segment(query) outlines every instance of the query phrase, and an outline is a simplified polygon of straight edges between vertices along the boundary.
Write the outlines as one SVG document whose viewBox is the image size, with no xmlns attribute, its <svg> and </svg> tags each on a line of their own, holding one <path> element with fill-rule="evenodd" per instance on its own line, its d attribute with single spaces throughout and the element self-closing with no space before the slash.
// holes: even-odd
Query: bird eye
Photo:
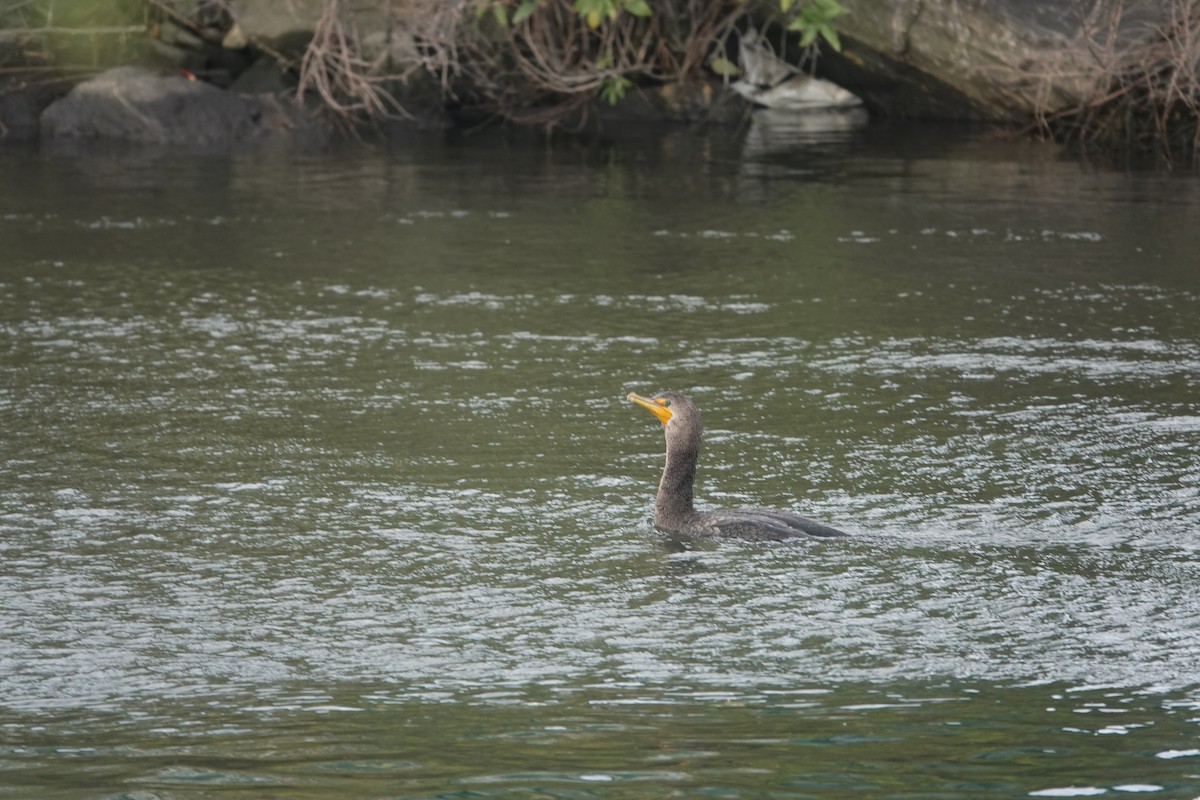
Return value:
<svg viewBox="0 0 1200 800">
<path fill-rule="evenodd" d="M 663 400 L 662 403 L 663 407 L 670 407 L 672 403 L 668 400 Z"/>
</svg>

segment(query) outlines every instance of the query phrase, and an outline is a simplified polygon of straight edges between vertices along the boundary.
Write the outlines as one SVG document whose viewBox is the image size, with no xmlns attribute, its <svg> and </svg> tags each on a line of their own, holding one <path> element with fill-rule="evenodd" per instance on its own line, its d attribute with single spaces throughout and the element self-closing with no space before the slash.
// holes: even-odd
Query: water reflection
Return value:
<svg viewBox="0 0 1200 800">
<path fill-rule="evenodd" d="M 861 107 L 841 110 L 811 111 L 800 112 L 765 109 L 756 110 L 752 116 L 748 131 L 742 146 L 742 156 L 748 163 L 776 155 L 791 155 L 809 145 L 833 142 L 850 142 L 854 139 L 849 135 L 866 130 L 870 116 Z"/>
</svg>

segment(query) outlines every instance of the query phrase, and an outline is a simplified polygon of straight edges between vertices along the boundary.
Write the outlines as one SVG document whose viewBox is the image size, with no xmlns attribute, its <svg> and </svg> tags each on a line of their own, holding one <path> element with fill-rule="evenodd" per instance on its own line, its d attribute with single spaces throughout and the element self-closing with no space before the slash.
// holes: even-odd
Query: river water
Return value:
<svg viewBox="0 0 1200 800">
<path fill-rule="evenodd" d="M 0 670 L 0 796 L 50 798 L 718 798 L 1200 796 L 1200 181 L 1091 166 L 1043 145 L 999 142 L 985 131 L 807 131 L 766 118 L 743 132 L 678 130 L 599 144 L 524 142 L 500 135 L 309 153 L 263 151 L 219 155 L 96 149 L 0 149 Z M 664 448 L 658 422 L 623 397 L 668 388 L 690 392 L 706 416 L 698 498 L 702 505 L 790 507 L 853 533 L 853 539 L 778 547 L 725 541 L 684 548 L 663 541 L 648 522 Z"/>
</svg>

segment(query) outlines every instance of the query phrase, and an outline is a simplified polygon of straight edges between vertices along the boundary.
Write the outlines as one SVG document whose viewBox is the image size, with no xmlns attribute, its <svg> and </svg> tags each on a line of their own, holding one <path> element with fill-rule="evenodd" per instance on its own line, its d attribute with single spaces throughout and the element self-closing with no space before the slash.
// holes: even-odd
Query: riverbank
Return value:
<svg viewBox="0 0 1200 800">
<path fill-rule="evenodd" d="M 1181 3 L 1157 4 L 1103 0 L 1083 11 L 1076 3 L 1001 0 L 969 5 L 941 0 L 782 3 L 777 0 L 727 4 L 682 0 L 619 0 L 603 15 L 590 16 L 591 4 L 552 0 L 420 0 L 395 7 L 348 0 L 312 0 L 283 4 L 246 0 L 226 7 L 145 0 L 139 14 L 38 21 L 34 12 L 19 19 L 0 11 L 0 59 L 9 69 L 0 90 L 0 134 L 8 138 L 90 136 L 170 142 L 299 137 L 307 140 L 372 129 L 444 130 L 497 120 L 546 130 L 595 131 L 634 120 L 694 124 L 740 124 L 754 108 L 772 105 L 777 88 L 816 77 L 859 100 L 873 116 L 982 121 L 1025 135 L 1082 143 L 1101 149 L 1159 153 L 1167 161 L 1193 158 L 1200 138 L 1200 17 Z M 51 102 L 98 77 L 98 87 L 74 106 L 43 117 Z M 148 74 L 104 72 L 117 66 L 143 68 Z M 183 83 L 210 85 L 223 95 Z"/>
</svg>

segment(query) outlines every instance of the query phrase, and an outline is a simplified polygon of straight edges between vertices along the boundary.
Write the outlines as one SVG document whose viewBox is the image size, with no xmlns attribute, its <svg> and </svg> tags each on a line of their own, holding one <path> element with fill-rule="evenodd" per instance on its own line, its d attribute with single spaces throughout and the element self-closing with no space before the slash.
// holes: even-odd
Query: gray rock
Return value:
<svg viewBox="0 0 1200 800">
<path fill-rule="evenodd" d="M 264 41 L 290 57 L 299 57 L 320 22 L 329 9 L 330 3 L 326 0 L 239 0 L 226 4 L 243 36 L 250 42 Z M 337 0 L 338 16 L 356 36 L 385 31 L 391 27 L 384 5 L 375 0 Z"/>
<path fill-rule="evenodd" d="M 321 126 L 299 110 L 272 97 L 241 94 L 177 76 L 163 76 L 137 67 L 120 67 L 108 71 L 78 86 L 43 111 L 40 119 L 42 137 L 104 139 L 165 144 L 207 145 L 246 142 L 277 135 L 308 135 Z"/>
<path fill-rule="evenodd" d="M 239 26 L 250 39 L 263 38 L 274 41 L 300 34 L 311 36 L 312 31 L 326 11 L 326 0 L 291 0 L 285 3 L 274 0 L 240 0 L 231 7 Z"/>
<path fill-rule="evenodd" d="M 277 95 L 295 87 L 295 81 L 287 78 L 283 69 L 273 57 L 268 55 L 263 55 L 254 61 L 249 68 L 242 72 L 229 88 L 235 92 L 252 95 L 268 94 Z"/>
<path fill-rule="evenodd" d="M 1054 0 L 842 0 L 850 12 L 834 22 L 842 38 L 844 52 L 823 54 L 820 65 L 825 76 L 857 92 L 874 109 L 902 116 L 954 117 L 1023 122 L 1036 115 L 1073 107 L 1095 95 L 1104 48 L 1126 46 L 1168 28 L 1173 3 L 1131 3 L 1120 0 L 1095 0 L 1085 3 Z"/>
</svg>

